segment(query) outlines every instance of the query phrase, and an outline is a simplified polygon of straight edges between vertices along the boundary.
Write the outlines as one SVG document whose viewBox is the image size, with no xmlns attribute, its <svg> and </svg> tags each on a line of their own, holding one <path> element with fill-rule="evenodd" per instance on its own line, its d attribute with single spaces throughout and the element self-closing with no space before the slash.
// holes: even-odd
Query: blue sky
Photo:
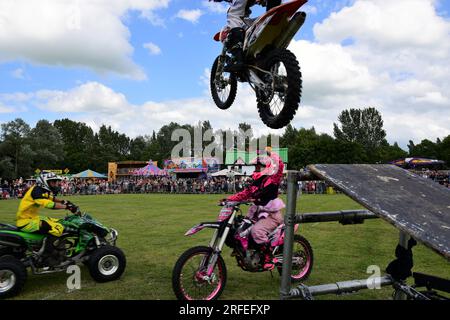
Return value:
<svg viewBox="0 0 450 320">
<path fill-rule="evenodd" d="M 38 119 L 46 118 L 52 120 L 67 117 L 86 122 L 95 128 L 104 123 L 130 135 L 147 134 L 170 121 L 193 123 L 200 120 L 210 120 L 216 128 L 236 127 L 238 122 L 247 121 L 262 133 L 267 131 L 258 118 L 254 99 L 248 87 L 241 87 L 237 104 L 226 113 L 214 108 L 208 96 L 208 70 L 222 47 L 211 38 L 225 23 L 226 2 L 211 9 L 205 1 L 165 0 L 99 0 L 94 3 L 86 0 L 45 0 L 31 4 L 27 0 L 7 1 L 0 5 L 0 123 L 20 117 L 33 125 Z M 340 111 L 349 107 L 376 106 L 382 111 L 388 131 L 389 140 L 406 144 L 409 139 L 435 138 L 450 134 L 449 76 L 444 73 L 449 64 L 450 1 L 446 0 L 370 0 L 336 1 L 317 0 L 309 2 L 303 9 L 308 12 L 308 19 L 290 48 L 297 56 L 304 72 L 305 91 L 301 110 L 293 122 L 297 126 L 316 127 L 318 131 L 330 133 Z M 414 20 L 415 15 L 424 17 L 425 21 Z M 256 8 L 253 15 L 261 14 L 262 8 Z M 426 124 L 417 130 L 419 120 Z M 42 9 L 41 15 L 32 13 Z M 427 70 L 416 70 L 423 65 Z M 386 28 L 378 27 L 386 22 Z"/>
</svg>

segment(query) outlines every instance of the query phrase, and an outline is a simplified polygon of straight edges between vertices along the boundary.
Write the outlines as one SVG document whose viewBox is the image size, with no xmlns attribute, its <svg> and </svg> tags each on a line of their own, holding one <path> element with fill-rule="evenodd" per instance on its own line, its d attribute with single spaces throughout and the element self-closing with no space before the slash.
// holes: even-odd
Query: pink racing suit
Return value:
<svg viewBox="0 0 450 320">
<path fill-rule="evenodd" d="M 241 201 L 254 200 L 254 205 L 249 210 L 247 217 L 256 222 L 251 231 L 252 238 L 257 244 L 261 245 L 268 242 L 268 235 L 276 229 L 279 225 L 283 223 L 283 217 L 281 211 L 285 206 L 282 200 L 278 198 L 278 190 L 282 180 L 283 176 L 284 165 L 280 157 L 276 153 L 271 153 L 271 155 L 265 159 L 266 164 L 266 168 L 260 172 L 256 172 L 252 176 L 254 180 L 251 186 L 240 192 L 228 198 L 229 201 Z"/>
<path fill-rule="evenodd" d="M 269 240 L 268 235 L 274 231 L 278 226 L 282 224 L 284 220 L 282 215 L 281 210 L 285 208 L 285 204 L 281 199 L 277 198 L 278 199 L 270 200 L 268 204 L 264 206 L 260 206 L 254 205 L 250 208 L 247 217 L 248 218 L 254 221 L 257 221 L 255 225 L 251 228 L 251 235 L 256 243 L 260 245 L 267 243 Z"/>
</svg>

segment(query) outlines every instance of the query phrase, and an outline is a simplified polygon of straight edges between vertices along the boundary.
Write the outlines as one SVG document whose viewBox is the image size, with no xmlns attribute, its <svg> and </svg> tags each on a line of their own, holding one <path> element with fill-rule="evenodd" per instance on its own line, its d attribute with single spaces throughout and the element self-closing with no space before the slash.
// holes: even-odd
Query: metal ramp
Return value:
<svg viewBox="0 0 450 320">
<path fill-rule="evenodd" d="M 298 297 L 305 299 L 311 298 L 315 295 L 334 293 L 338 294 L 355 292 L 369 287 L 365 279 L 340 282 L 332 284 L 310 287 L 302 285 L 292 289 L 290 280 L 291 266 L 287 261 L 291 261 L 292 251 L 291 243 L 295 224 L 304 222 L 305 218 L 301 215 L 296 215 L 296 202 L 297 180 L 323 179 L 369 210 L 363 215 L 363 219 L 378 217 L 383 219 L 393 225 L 400 230 L 400 239 L 396 254 L 399 261 L 392 261 L 394 266 L 403 266 L 409 262 L 412 269 L 412 250 L 415 240 L 422 243 L 440 255 L 450 260 L 450 190 L 428 179 L 420 177 L 400 168 L 390 165 L 310 165 L 308 174 L 292 171 L 288 172 L 288 199 L 286 217 L 286 244 L 284 250 L 282 282 L 280 291 L 281 299 L 288 299 Z M 381 285 L 392 285 L 396 290 L 398 299 L 403 299 L 407 297 L 415 299 L 426 299 L 427 297 L 406 284 L 404 277 L 388 275 L 379 278 Z M 434 276 L 428 283 L 440 283 Z M 411 270 L 403 270 L 408 276 L 412 275 Z M 442 284 L 449 280 L 440 279 Z M 318 212 L 317 217 L 322 216 Z"/>
</svg>

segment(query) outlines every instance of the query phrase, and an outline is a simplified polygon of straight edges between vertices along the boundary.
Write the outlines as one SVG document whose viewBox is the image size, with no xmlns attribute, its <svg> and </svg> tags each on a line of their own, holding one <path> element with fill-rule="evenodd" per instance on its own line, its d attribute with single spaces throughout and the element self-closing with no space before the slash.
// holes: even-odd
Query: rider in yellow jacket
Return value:
<svg viewBox="0 0 450 320">
<path fill-rule="evenodd" d="M 52 173 L 42 173 L 36 181 L 36 185 L 29 189 L 21 201 L 16 216 L 16 226 L 24 232 L 46 234 L 58 237 L 62 236 L 64 229 L 63 225 L 59 223 L 59 219 L 56 219 L 44 216 L 40 216 L 39 212 L 41 208 L 56 210 L 66 209 L 75 212 L 79 209 L 68 201 L 55 199 L 59 190 L 61 178 Z"/>
</svg>

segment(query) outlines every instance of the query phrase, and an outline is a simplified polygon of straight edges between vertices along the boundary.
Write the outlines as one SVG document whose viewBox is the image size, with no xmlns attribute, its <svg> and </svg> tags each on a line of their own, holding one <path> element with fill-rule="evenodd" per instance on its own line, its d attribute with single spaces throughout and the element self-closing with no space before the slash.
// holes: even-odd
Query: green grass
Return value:
<svg viewBox="0 0 450 320">
<path fill-rule="evenodd" d="M 211 231 L 204 231 L 190 238 L 184 237 L 184 233 L 193 225 L 203 221 L 214 221 L 220 208 L 215 205 L 222 195 L 110 195 L 106 196 L 72 197 L 68 198 L 103 223 L 116 229 L 120 232 L 118 246 L 123 249 L 127 257 L 127 268 L 124 275 L 119 281 L 103 284 L 98 284 L 92 281 L 86 268 L 82 267 L 82 290 L 68 292 L 66 285 L 68 275 L 64 273 L 39 276 L 30 275 L 22 293 L 17 299 L 175 299 L 171 287 L 171 277 L 172 269 L 178 257 L 188 248 L 200 245 L 207 245 L 211 235 Z M 393 257 L 398 237 L 398 231 L 387 223 L 380 220 L 371 220 L 362 225 L 352 226 L 342 226 L 337 223 L 303 224 L 298 232 L 305 236 L 313 246 L 315 258 L 314 270 L 306 284 L 310 285 L 321 284 L 354 279 L 363 279 L 369 276 L 366 272 L 368 265 L 379 265 L 383 271 Z M 230 257 L 230 249 L 225 248 L 224 255 L 228 270 L 228 282 L 221 299 L 278 299 L 279 293 L 280 277 L 277 272 L 253 274 L 245 272 L 238 268 L 234 259 Z M 298 205 L 299 212 L 312 212 L 361 208 L 357 203 L 342 195 L 328 195 L 322 196 L 304 195 Z M 415 250 L 415 266 L 414 270 L 449 278 L 450 270 L 448 262 L 420 244 Z M 321 297 L 321 299 L 389 299 L 392 293 L 391 287 L 380 290 L 367 290 L 355 295 L 341 297 L 331 296 Z M 14 223 L 15 214 L 19 201 L 0 201 L 0 222 Z M 43 210 L 42 214 L 62 217 L 64 213 Z"/>
</svg>

